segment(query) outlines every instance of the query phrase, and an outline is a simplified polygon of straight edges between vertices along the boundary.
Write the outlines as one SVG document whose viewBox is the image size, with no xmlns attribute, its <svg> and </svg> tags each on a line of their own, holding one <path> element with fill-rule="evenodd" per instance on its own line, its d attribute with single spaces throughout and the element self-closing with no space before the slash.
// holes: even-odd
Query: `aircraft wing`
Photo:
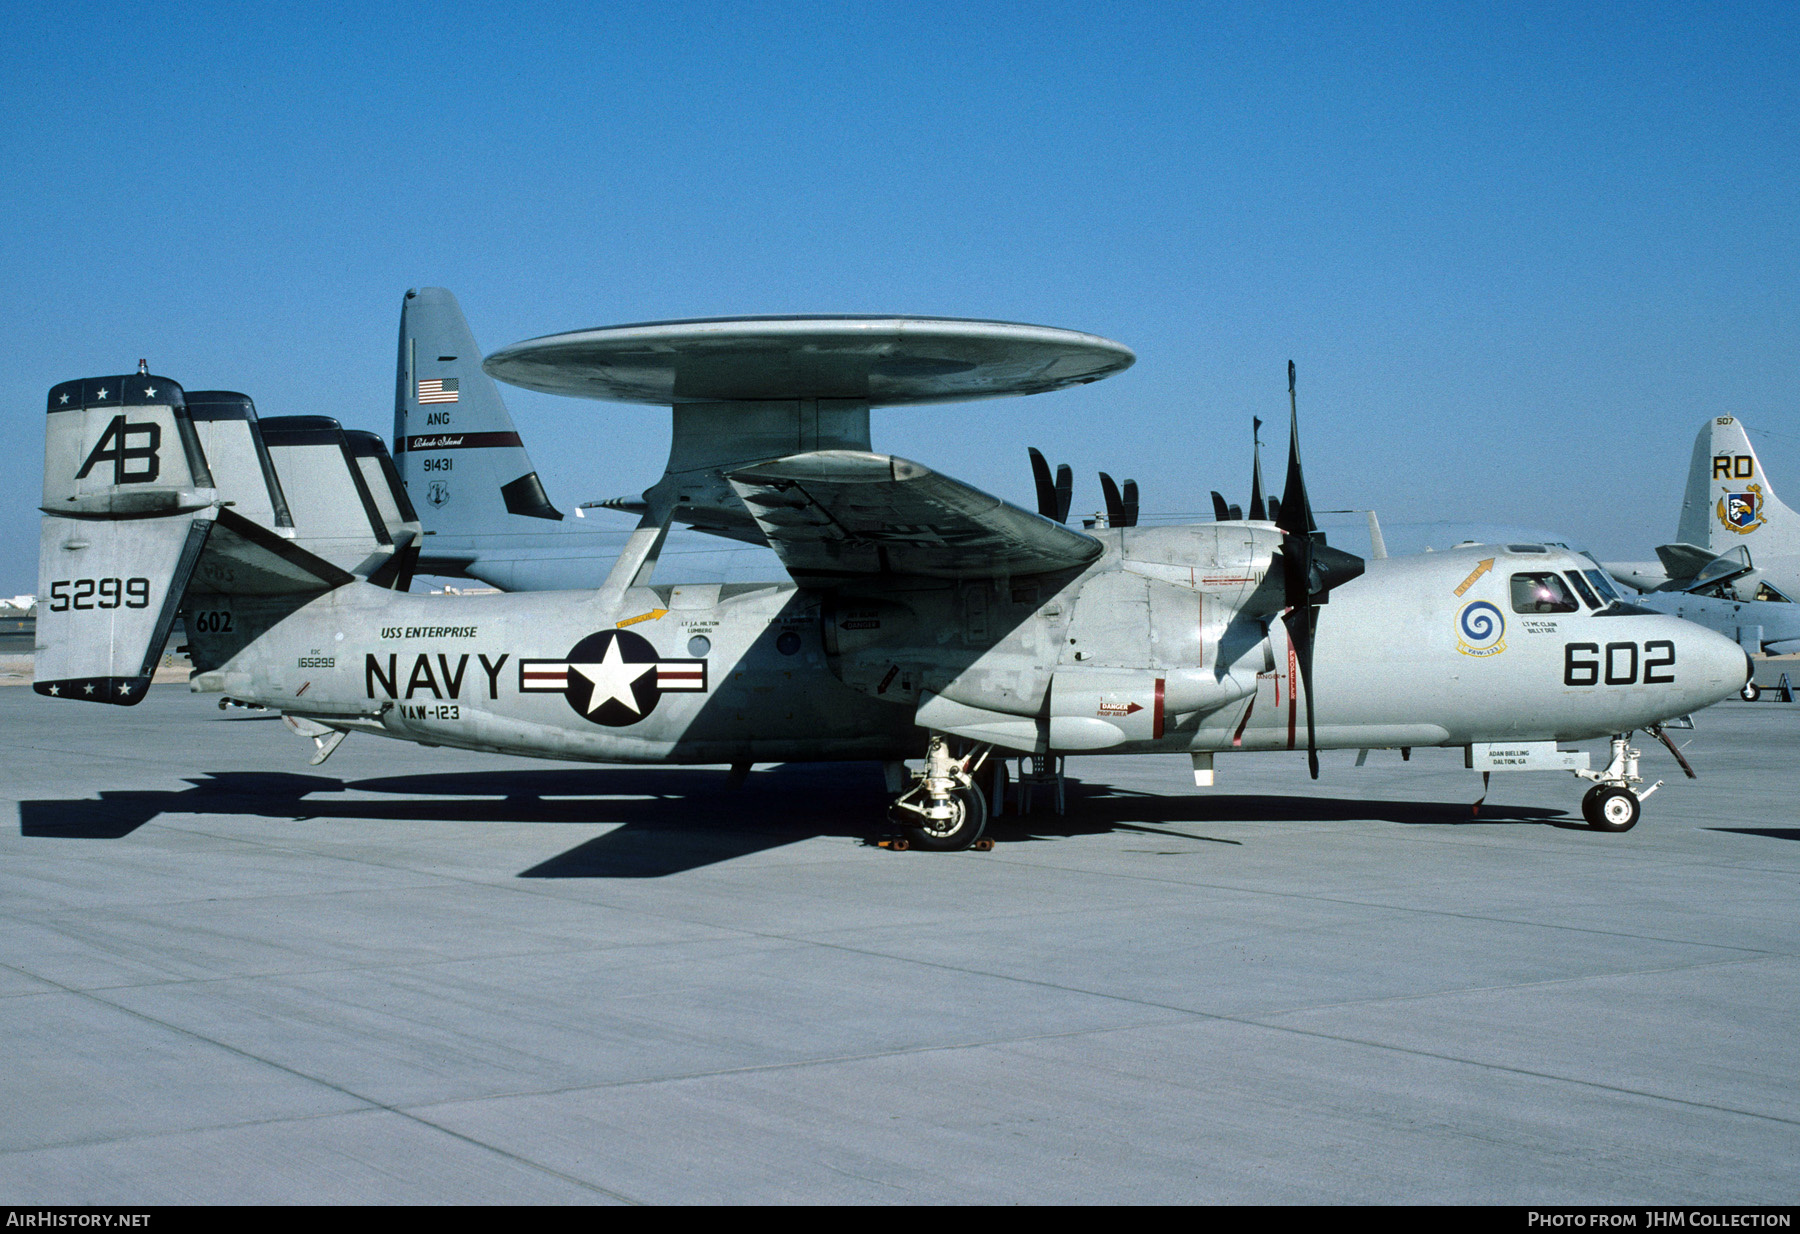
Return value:
<svg viewBox="0 0 1800 1234">
<path fill-rule="evenodd" d="M 951 579 L 1037 573 L 1081 567 L 1102 553 L 1099 541 L 906 459 L 858 451 L 828 450 L 798 454 L 732 471 L 727 478 L 795 580 L 809 586 L 878 574 Z"/>
</svg>

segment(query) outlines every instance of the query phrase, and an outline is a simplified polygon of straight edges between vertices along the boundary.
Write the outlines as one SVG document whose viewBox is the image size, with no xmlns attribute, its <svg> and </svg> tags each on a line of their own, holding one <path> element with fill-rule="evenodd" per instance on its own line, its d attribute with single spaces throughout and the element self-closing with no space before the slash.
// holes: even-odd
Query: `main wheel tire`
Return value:
<svg viewBox="0 0 1800 1234">
<path fill-rule="evenodd" d="M 895 811 L 905 831 L 917 847 L 935 851 L 959 851 L 969 848 L 983 833 L 988 820 L 987 801 L 979 786 L 972 785 L 967 789 L 952 793 L 950 799 L 956 809 L 953 817 L 938 824 L 924 823 L 915 815 L 905 811 Z"/>
<path fill-rule="evenodd" d="M 1761 689 L 1753 680 L 1746 682 L 1740 691 L 1740 698 L 1747 702 L 1756 702 L 1760 697 Z"/>
<path fill-rule="evenodd" d="M 1626 832 L 1636 825 L 1641 815 L 1641 804 L 1636 795 L 1626 789 L 1615 786 L 1597 786 L 1585 795 L 1582 803 L 1583 813 L 1592 829 L 1607 832 Z"/>
</svg>

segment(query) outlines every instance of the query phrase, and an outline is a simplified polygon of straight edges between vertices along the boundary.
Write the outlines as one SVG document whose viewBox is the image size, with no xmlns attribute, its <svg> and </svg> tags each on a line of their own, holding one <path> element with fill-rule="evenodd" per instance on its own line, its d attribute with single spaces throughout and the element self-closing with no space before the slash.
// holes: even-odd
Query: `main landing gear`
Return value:
<svg viewBox="0 0 1800 1234">
<path fill-rule="evenodd" d="M 979 744 L 961 759 L 953 756 L 943 735 L 932 735 L 921 771 L 911 772 L 916 782 L 896 799 L 890 808 L 890 819 L 905 830 L 919 848 L 944 851 L 966 850 L 982 835 L 987 822 L 989 803 L 973 777 L 994 749 L 990 744 Z"/>
<path fill-rule="evenodd" d="M 1641 751 L 1628 744 L 1631 733 L 1611 737 L 1611 760 L 1602 771 L 1576 770 L 1575 775 L 1595 782 L 1582 799 L 1582 813 L 1591 828 L 1598 831 L 1623 832 L 1630 830 L 1640 820 L 1642 802 L 1665 783 L 1660 780 L 1640 791 L 1632 786 L 1643 783 L 1638 767 Z"/>
</svg>

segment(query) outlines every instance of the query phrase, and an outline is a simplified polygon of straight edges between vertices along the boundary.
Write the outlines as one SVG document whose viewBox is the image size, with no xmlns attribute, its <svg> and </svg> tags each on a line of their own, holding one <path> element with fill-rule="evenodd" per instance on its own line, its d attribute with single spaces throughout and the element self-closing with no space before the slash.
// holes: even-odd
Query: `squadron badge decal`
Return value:
<svg viewBox="0 0 1800 1234">
<path fill-rule="evenodd" d="M 1487 601 L 1475 601 L 1465 606 L 1456 618 L 1457 650 L 1462 654 L 1478 657 L 1494 656 L 1504 651 L 1505 619 L 1499 608 Z"/>
<path fill-rule="evenodd" d="M 707 662 L 703 659 L 667 659 L 660 657 L 649 640 L 628 630 L 605 630 L 581 640 L 563 660 L 527 659 L 519 661 L 521 693 L 561 693 L 575 713 L 594 723 L 612 727 L 633 725 L 652 713 L 663 693 L 683 692 L 704 693 L 707 689 Z"/>
<path fill-rule="evenodd" d="M 1762 525 L 1766 520 L 1763 512 L 1763 494 L 1761 485 L 1751 484 L 1744 493 L 1726 493 L 1717 501 L 1716 512 L 1720 521 L 1727 529 L 1739 534 L 1748 534 Z"/>
</svg>

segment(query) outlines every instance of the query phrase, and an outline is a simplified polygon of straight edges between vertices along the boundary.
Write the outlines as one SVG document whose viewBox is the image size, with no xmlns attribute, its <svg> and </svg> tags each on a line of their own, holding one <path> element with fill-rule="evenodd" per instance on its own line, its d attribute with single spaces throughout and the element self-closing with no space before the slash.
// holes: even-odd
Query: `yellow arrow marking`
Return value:
<svg viewBox="0 0 1800 1234">
<path fill-rule="evenodd" d="M 617 622 L 616 628 L 623 628 L 643 622 L 659 619 L 670 610 L 658 608 Z"/>
<path fill-rule="evenodd" d="M 1453 592 L 1456 596 L 1461 597 L 1482 576 L 1493 568 L 1495 558 L 1481 560 L 1478 565 Z"/>
</svg>

